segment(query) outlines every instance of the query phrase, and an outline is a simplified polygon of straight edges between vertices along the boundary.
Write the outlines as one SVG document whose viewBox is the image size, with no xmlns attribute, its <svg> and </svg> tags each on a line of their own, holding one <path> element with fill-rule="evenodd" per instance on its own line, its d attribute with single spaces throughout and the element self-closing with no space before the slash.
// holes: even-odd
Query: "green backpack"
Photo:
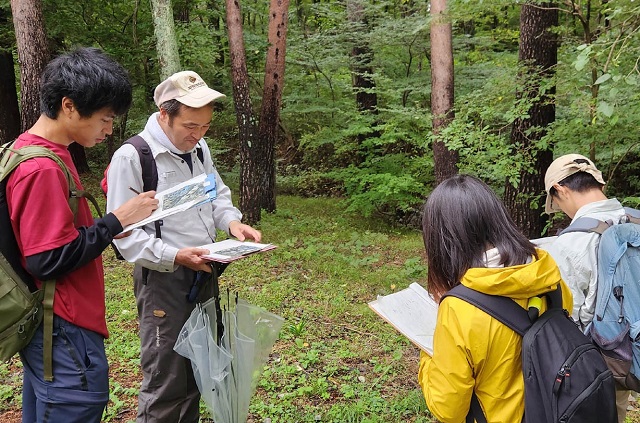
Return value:
<svg viewBox="0 0 640 423">
<path fill-rule="evenodd" d="M 7 361 L 28 344 L 42 321 L 44 320 L 43 354 L 44 364 L 44 378 L 49 381 L 53 380 L 52 361 L 53 304 L 55 289 L 55 280 L 44 281 L 41 289 L 37 291 L 33 279 L 22 266 L 20 254 L 16 239 L 11 226 L 6 195 L 7 176 L 23 161 L 38 157 L 50 158 L 59 165 L 66 177 L 69 189 L 69 205 L 75 216 L 77 211 L 79 197 L 86 197 L 97 207 L 95 199 L 83 191 L 78 190 L 70 171 L 62 159 L 49 149 L 39 146 L 26 146 L 16 150 L 12 148 L 14 143 L 8 143 L 0 147 L 0 230 L 3 234 L 0 238 L 0 317 L 0 360 Z"/>
</svg>

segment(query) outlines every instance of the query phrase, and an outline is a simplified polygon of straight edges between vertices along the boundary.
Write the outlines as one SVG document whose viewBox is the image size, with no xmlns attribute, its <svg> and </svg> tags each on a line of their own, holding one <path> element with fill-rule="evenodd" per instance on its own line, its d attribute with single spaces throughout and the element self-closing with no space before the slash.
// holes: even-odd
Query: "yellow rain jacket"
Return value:
<svg viewBox="0 0 640 423">
<path fill-rule="evenodd" d="M 488 423 L 512 423 L 521 421 L 524 413 L 524 384 L 521 365 L 521 336 L 484 312 L 463 300 L 453 297 L 447 297 L 440 303 L 434 337 L 434 353 L 432 358 L 422 351 L 419 372 L 419 381 L 428 407 L 432 414 L 445 423 L 464 422 L 469 409 L 471 397 L 474 389 Z M 484 293 L 509 297 L 525 308 L 529 298 L 555 289 L 558 283 L 562 284 L 564 309 L 572 310 L 573 305 L 570 290 L 562 280 L 555 261 L 544 250 L 538 250 L 539 259 L 523 265 L 498 268 L 472 268 L 467 271 L 461 282 L 465 286 Z"/>
</svg>

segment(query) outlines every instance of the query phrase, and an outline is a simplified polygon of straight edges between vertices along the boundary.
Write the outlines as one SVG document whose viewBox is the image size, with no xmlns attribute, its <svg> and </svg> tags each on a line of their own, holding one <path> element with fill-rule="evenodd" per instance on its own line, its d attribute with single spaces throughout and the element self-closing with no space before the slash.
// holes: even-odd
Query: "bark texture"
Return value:
<svg viewBox="0 0 640 423">
<path fill-rule="evenodd" d="M 439 183 L 451 176 L 457 174 L 458 153 L 448 149 L 442 140 L 438 136 L 442 130 L 448 126 L 454 116 L 453 108 L 454 102 L 454 71 L 452 41 L 452 28 L 450 19 L 446 14 L 446 0 L 431 0 L 431 26 L 430 30 L 431 52 L 431 95 L 432 129 L 436 137 L 432 147 L 434 158 L 435 180 Z"/>
<path fill-rule="evenodd" d="M 33 125 L 40 116 L 39 93 L 39 84 L 40 76 L 50 57 L 46 37 L 41 0 L 11 0 L 11 7 L 16 38 L 21 79 L 21 131 L 25 131 Z"/>
<path fill-rule="evenodd" d="M 256 170 L 257 179 L 253 181 L 262 194 L 260 203 L 262 208 L 269 212 L 274 212 L 276 208 L 275 182 L 276 178 L 275 149 L 278 137 L 279 120 L 285 70 L 286 40 L 288 18 L 289 0 L 271 0 L 269 16 L 268 45 L 266 60 L 264 86 L 259 128 L 258 132 L 259 136 L 258 155 L 252 165 Z"/>
<path fill-rule="evenodd" d="M 243 214 L 243 220 L 249 224 L 253 224 L 260 220 L 260 187 L 254 181 L 256 177 L 252 164 L 258 158 L 259 150 L 257 144 L 257 129 L 250 96 L 249 81 L 243 36 L 242 15 L 239 0 L 226 0 L 226 15 L 231 67 L 231 77 L 233 88 L 233 94 L 239 134 L 240 158 L 240 196 L 239 207 Z"/>
<path fill-rule="evenodd" d="M 154 26 L 154 32 L 156 39 L 156 47 L 160 73 L 160 79 L 164 80 L 173 74 L 181 70 L 173 13 L 171 0 L 151 0 L 152 11 Z"/>
<path fill-rule="evenodd" d="M 535 99 L 530 108 L 528 118 L 516 120 L 513 125 L 510 138 L 513 145 L 517 147 L 526 161 L 532 164 L 531 168 L 522 170 L 517 186 L 507 180 L 505 189 L 504 202 L 518 227 L 530 238 L 539 237 L 547 221 L 547 215 L 543 214 L 544 194 L 544 175 L 552 160 L 553 154 L 551 149 L 540 150 L 535 143 L 546 134 L 548 125 L 555 121 L 555 111 L 554 88 L 541 95 L 539 82 L 552 76 L 557 62 L 557 37 L 549 30 L 558 24 L 558 11 L 553 3 L 527 3 L 522 6 L 520 21 L 520 40 L 519 53 L 520 71 L 518 77 L 520 87 L 517 92 L 517 99 L 528 98 Z"/>
</svg>

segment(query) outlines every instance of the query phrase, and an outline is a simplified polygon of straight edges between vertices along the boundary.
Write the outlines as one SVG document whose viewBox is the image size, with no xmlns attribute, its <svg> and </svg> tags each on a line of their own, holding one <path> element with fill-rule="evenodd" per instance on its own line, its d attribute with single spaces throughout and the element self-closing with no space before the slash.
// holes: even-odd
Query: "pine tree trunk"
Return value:
<svg viewBox="0 0 640 423">
<path fill-rule="evenodd" d="M 260 159 L 260 150 L 257 144 L 256 132 L 257 128 L 251 102 L 249 86 L 249 78 L 247 69 L 242 24 L 242 17 L 239 0 L 226 0 L 226 15 L 231 67 L 231 75 L 236 116 L 239 132 L 240 158 L 240 200 L 239 205 L 243 215 L 243 220 L 249 224 L 254 224 L 260 220 L 261 211 L 260 194 L 260 187 L 255 182 L 257 175 L 253 174 L 257 170 L 251 166 Z"/>
<path fill-rule="evenodd" d="M 454 102 L 454 72 L 452 42 L 452 30 L 450 18 L 446 14 L 446 0 L 431 0 L 431 14 L 432 18 L 431 25 L 431 100 L 432 126 L 433 132 L 436 136 L 449 125 L 454 116 L 453 108 Z M 434 158 L 435 180 L 439 183 L 451 176 L 457 174 L 458 153 L 448 149 L 441 139 L 436 138 L 432 146 Z"/>
<path fill-rule="evenodd" d="M 544 194 L 544 174 L 552 161 L 553 153 L 549 148 L 538 149 L 535 143 L 546 134 L 547 128 L 555 119 L 555 99 L 551 97 L 555 92 L 555 88 L 535 101 L 529 111 L 529 118 L 516 120 L 513 125 L 511 135 L 511 143 L 519 148 L 520 152 L 528 163 L 532 163 L 530 169 L 525 166 L 519 177 L 517 186 L 507 180 L 505 189 L 504 202 L 518 227 L 530 238 L 539 237 L 547 221 L 547 215 L 543 214 Z M 528 98 L 535 98 L 541 94 L 539 81 L 552 76 L 557 62 L 557 37 L 549 30 L 558 24 L 558 11 L 552 3 L 527 3 L 522 6 L 520 21 L 520 38 L 519 55 L 520 69 L 518 77 L 520 88 L 516 94 L 517 99 Z"/>
<path fill-rule="evenodd" d="M 275 150 L 278 133 L 280 109 L 284 82 L 287 26 L 288 18 L 289 0 L 271 0 L 269 13 L 268 46 L 266 59 L 263 97 L 258 134 L 259 142 L 258 147 L 261 151 L 252 166 L 256 171 L 256 187 L 261 193 L 261 208 L 273 213 L 276 209 L 275 183 L 276 179 Z"/>
<path fill-rule="evenodd" d="M 156 47 L 160 71 L 160 79 L 164 80 L 173 74 L 181 70 L 173 13 L 171 4 L 171 0 L 151 0 L 152 11 L 154 26 L 154 32 L 156 39 Z"/>
<path fill-rule="evenodd" d="M 39 91 L 39 84 L 40 76 L 49 59 L 49 54 L 43 17 L 41 0 L 11 0 L 11 6 L 16 38 L 21 77 L 21 131 L 25 131 L 33 125 L 40 116 Z"/>
</svg>

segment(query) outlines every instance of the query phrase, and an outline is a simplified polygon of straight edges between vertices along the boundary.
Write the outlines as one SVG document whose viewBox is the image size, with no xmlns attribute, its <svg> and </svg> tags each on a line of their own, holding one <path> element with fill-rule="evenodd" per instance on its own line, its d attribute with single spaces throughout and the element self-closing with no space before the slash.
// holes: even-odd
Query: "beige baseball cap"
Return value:
<svg viewBox="0 0 640 423">
<path fill-rule="evenodd" d="M 600 184 L 605 185 L 605 182 L 600 171 L 596 167 L 594 163 L 585 156 L 578 154 L 568 154 L 560 157 L 553 161 L 547 170 L 545 176 L 545 190 L 547 194 L 545 206 L 545 212 L 549 214 L 562 211 L 561 209 L 554 205 L 552 201 L 552 197 L 549 193 L 552 187 L 566 178 L 578 172 L 585 172 L 591 174 Z"/>
<path fill-rule="evenodd" d="M 181 71 L 172 75 L 157 86 L 154 92 L 154 99 L 155 103 L 158 107 L 165 102 L 174 99 L 187 106 L 195 108 L 200 108 L 225 95 L 208 87 L 204 81 L 196 72 L 190 71 Z"/>
</svg>

